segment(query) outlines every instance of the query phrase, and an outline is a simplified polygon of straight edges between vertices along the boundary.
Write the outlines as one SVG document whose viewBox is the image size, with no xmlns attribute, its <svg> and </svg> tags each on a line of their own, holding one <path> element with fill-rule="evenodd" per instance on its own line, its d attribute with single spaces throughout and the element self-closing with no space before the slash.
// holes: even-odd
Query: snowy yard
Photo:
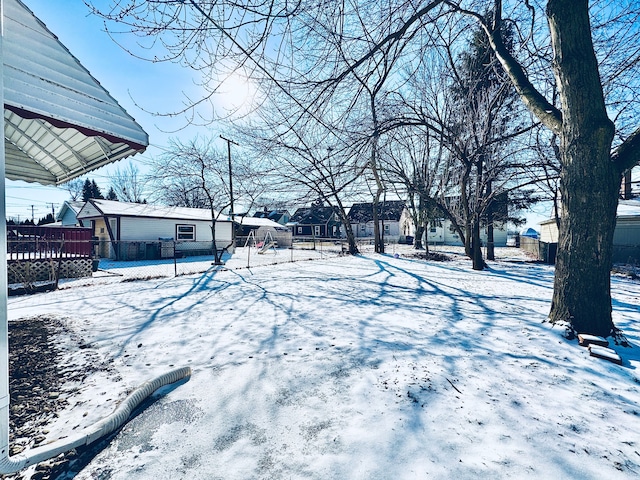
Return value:
<svg viewBox="0 0 640 480">
<path fill-rule="evenodd" d="M 633 348 L 612 345 L 624 360 L 622 366 L 593 358 L 575 341 L 564 340 L 561 329 L 545 323 L 553 288 L 552 266 L 504 260 L 491 263 L 491 270 L 475 273 L 466 259 L 435 263 L 401 256 L 386 255 L 367 253 L 358 257 L 326 257 L 316 260 L 246 268 L 246 256 L 231 257 L 224 269 L 209 266 L 206 273 L 123 283 L 117 275 L 64 283 L 61 291 L 9 299 L 9 320 L 40 316 L 57 317 L 90 347 L 81 349 L 66 339 L 66 363 L 100 362 L 110 367 L 91 374 L 68 400 L 70 405 L 48 429 L 47 439 L 54 440 L 109 414 L 126 393 L 146 380 L 178 366 L 192 366 L 191 380 L 160 392 L 159 399 L 131 421 L 75 479 L 314 479 L 537 478 L 622 479 L 640 476 L 640 282 L 618 276 L 613 277 L 614 321 L 624 332 Z"/>
</svg>

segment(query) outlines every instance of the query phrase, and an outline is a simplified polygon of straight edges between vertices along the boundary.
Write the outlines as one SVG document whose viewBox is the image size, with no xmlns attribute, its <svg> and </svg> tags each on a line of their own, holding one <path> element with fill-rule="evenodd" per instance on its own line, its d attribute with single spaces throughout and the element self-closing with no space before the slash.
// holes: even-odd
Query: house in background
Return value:
<svg viewBox="0 0 640 480">
<path fill-rule="evenodd" d="M 290 213 L 286 210 L 279 209 L 273 210 L 268 210 L 266 206 L 262 211 L 258 211 L 254 213 L 253 217 L 258 218 L 264 218 L 280 224 L 280 225 L 285 226 L 289 223 L 291 217 Z"/>
<path fill-rule="evenodd" d="M 453 227 L 451 221 L 444 219 L 430 222 L 427 232 L 427 240 L 429 244 L 435 245 L 442 244 L 440 245 L 462 246 L 463 242 Z M 494 229 L 493 233 L 494 239 L 494 246 L 499 247 L 507 246 L 507 225 L 501 222 L 494 222 Z M 482 245 L 486 245 L 488 240 L 486 225 L 481 227 L 480 234 Z"/>
<path fill-rule="evenodd" d="M 287 225 L 292 229 L 293 238 L 299 237 L 328 238 L 341 238 L 341 222 L 337 213 L 335 207 L 319 207 L 313 206 L 297 209 Z"/>
<path fill-rule="evenodd" d="M 410 235 L 413 230 L 413 223 L 404 201 L 387 201 L 378 203 L 378 219 L 383 232 L 384 237 L 396 241 L 402 236 Z M 374 237 L 373 203 L 357 203 L 352 205 L 347 216 L 352 228 L 355 238 L 369 238 Z"/>
<path fill-rule="evenodd" d="M 65 201 L 62 206 L 60 210 L 56 216 L 56 222 L 63 226 L 83 226 L 81 222 L 78 220 L 77 216 L 80 211 L 86 202 L 83 201 Z"/>
<path fill-rule="evenodd" d="M 640 262 L 640 198 L 628 200 L 620 200 L 618 204 L 616 226 L 614 231 L 613 246 L 613 257 L 612 261 L 616 263 L 636 263 Z M 550 219 L 540 223 L 540 244 L 551 245 L 551 248 L 554 252 L 558 242 L 558 230 L 555 219 Z M 555 260 L 555 254 L 550 258 L 541 258 L 553 264 Z"/>
<path fill-rule="evenodd" d="M 157 206 L 135 203 L 92 199 L 85 203 L 76 217 L 85 224 L 90 224 L 93 232 L 94 240 L 98 245 L 98 256 L 124 260 L 150 259 L 167 257 L 172 257 L 176 254 L 185 256 L 194 255 L 208 255 L 213 252 L 211 211 L 207 209 Z M 216 247 L 219 250 L 225 249 L 232 254 L 234 248 L 232 240 L 232 222 L 225 216 L 217 220 L 215 225 Z"/>
</svg>

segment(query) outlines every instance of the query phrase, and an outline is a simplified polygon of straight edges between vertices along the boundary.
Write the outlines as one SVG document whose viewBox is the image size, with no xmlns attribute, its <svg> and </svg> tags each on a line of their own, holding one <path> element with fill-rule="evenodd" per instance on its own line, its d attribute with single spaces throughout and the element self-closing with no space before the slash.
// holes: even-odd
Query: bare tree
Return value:
<svg viewBox="0 0 640 480">
<path fill-rule="evenodd" d="M 428 235 L 428 228 L 430 223 L 434 224 L 442 218 L 447 216 L 439 201 L 442 197 L 443 186 L 441 182 L 447 178 L 442 171 L 442 167 L 445 163 L 443 145 L 435 136 L 430 129 L 417 126 L 413 126 L 406 128 L 397 128 L 388 133 L 392 140 L 385 144 L 384 159 L 381 168 L 398 197 L 406 199 L 406 205 L 410 212 L 415 229 L 414 248 L 429 250 Z M 424 248 L 422 241 L 423 235 L 425 239 Z"/>
<path fill-rule="evenodd" d="M 78 178 L 67 182 L 64 184 L 64 188 L 68 191 L 71 199 L 71 201 L 78 201 L 82 198 L 84 182 L 82 179 Z"/>
<path fill-rule="evenodd" d="M 135 203 L 144 203 L 144 195 L 145 183 L 140 174 L 138 167 L 131 162 L 124 168 L 117 167 L 110 179 L 110 186 L 113 190 L 120 201 Z"/>
<path fill-rule="evenodd" d="M 197 208 L 205 208 L 211 211 L 211 220 L 212 249 L 215 263 L 220 265 L 223 251 L 231 247 L 232 242 L 222 248 L 218 248 L 216 236 L 216 224 L 223 214 L 223 210 L 231 205 L 229 186 L 229 174 L 226 162 L 222 153 L 216 150 L 211 140 L 201 140 L 196 138 L 184 144 L 178 140 L 172 140 L 168 149 L 163 155 L 154 160 L 154 168 L 151 174 L 152 181 L 157 191 L 167 195 L 163 202 L 173 206 L 187 206 Z"/>
<path fill-rule="evenodd" d="M 482 27 L 497 56 L 525 104 L 535 116 L 558 136 L 562 168 L 560 189 L 563 212 L 561 216 L 553 300 L 550 315 L 551 322 L 567 322 L 572 333 L 587 332 L 606 336 L 616 331 L 611 316 L 610 272 L 618 196 L 622 172 L 640 161 L 640 130 L 635 130 L 612 151 L 616 128 L 614 122 L 609 118 L 599 68 L 598 57 L 594 49 L 588 1 L 550 0 L 545 10 L 553 53 L 553 62 L 550 66 L 554 73 L 559 99 L 559 107 L 554 104 L 534 85 L 520 62 L 506 50 L 501 33 L 503 18 L 502 1 L 496 0 L 493 6 L 493 16 L 489 19 L 452 3 L 455 9 L 475 18 Z M 626 37 L 636 48 L 640 45 L 637 29 Z M 622 58 L 628 72 L 636 68 L 637 63 Z M 536 13 L 531 6 L 530 14 Z"/>
<path fill-rule="evenodd" d="M 410 41 L 415 53 L 432 47 L 439 38 L 434 33 L 450 15 L 468 15 L 480 24 L 492 49 L 525 105 L 536 118 L 558 136 L 562 168 L 560 190 L 563 211 L 560 224 L 560 240 L 550 321 L 567 322 L 571 331 L 608 335 L 615 329 L 611 317 L 610 268 L 620 175 L 640 161 L 640 131 L 634 123 L 639 99 L 640 62 L 636 61 L 640 32 L 635 25 L 640 7 L 636 2 L 593 1 L 591 9 L 587 0 L 549 0 L 544 8 L 537 2 L 509 2 L 506 9 L 501 0 L 434 0 L 428 1 L 390 0 L 382 4 L 373 0 L 335 2 L 219 1 L 149 2 L 134 0 L 111 10 L 106 16 L 130 26 L 131 30 L 155 42 L 160 34 L 168 51 L 165 59 L 180 61 L 203 73 L 204 85 L 222 68 L 247 68 L 288 96 L 298 110 L 290 112 L 293 125 L 333 98 L 339 87 L 357 71 L 366 76 L 369 64 L 384 60 L 384 49 Z M 517 57 L 511 54 L 504 43 L 502 26 L 506 19 L 517 28 Z M 307 83 L 306 96 L 295 95 L 290 88 Z M 551 83 L 556 85 L 557 99 L 547 96 Z"/>
<path fill-rule="evenodd" d="M 307 203 L 311 199 L 319 199 L 325 204 L 334 208 L 345 230 L 350 255 L 358 253 L 358 249 L 352 229 L 347 216 L 348 210 L 348 200 L 352 199 L 366 166 L 361 157 L 355 154 L 351 146 L 333 135 L 316 122 L 309 121 L 304 128 L 286 129 L 287 133 L 274 137 L 270 135 L 259 137 L 256 128 L 251 131 L 253 145 L 258 148 L 262 147 L 263 154 L 269 157 L 270 173 L 278 177 L 277 184 L 280 189 L 287 190 L 291 202 Z M 282 125 L 287 125 L 287 111 L 275 108 L 268 117 L 267 125 L 274 121 Z M 270 132 L 270 128 L 266 127 L 264 132 Z"/>
</svg>

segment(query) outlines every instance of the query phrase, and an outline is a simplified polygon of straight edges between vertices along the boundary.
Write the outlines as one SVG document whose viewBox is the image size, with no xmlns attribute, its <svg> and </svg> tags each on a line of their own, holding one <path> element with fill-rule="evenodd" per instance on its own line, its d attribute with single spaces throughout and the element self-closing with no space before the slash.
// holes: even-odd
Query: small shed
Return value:
<svg viewBox="0 0 640 480">
<path fill-rule="evenodd" d="M 136 203 L 90 199 L 78 213 L 78 219 L 85 223 L 90 223 L 94 238 L 98 246 L 97 251 L 98 256 L 124 260 L 149 259 L 173 256 L 173 249 L 167 249 L 167 242 L 175 247 L 175 253 L 181 255 L 190 255 L 209 254 L 213 252 L 212 238 L 212 210 L 180 207 L 170 207 Z M 215 248 L 233 252 L 232 223 L 227 216 L 220 217 L 216 213 L 215 230 Z"/>
</svg>

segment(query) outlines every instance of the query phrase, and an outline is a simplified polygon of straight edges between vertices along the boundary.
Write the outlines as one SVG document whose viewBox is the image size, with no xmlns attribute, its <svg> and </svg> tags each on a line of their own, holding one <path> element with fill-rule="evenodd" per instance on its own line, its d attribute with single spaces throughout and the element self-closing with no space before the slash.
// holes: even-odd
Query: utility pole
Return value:
<svg viewBox="0 0 640 480">
<path fill-rule="evenodd" d="M 31 211 L 31 219 L 34 224 L 34 211 L 35 205 L 30 205 Z"/>
<path fill-rule="evenodd" d="M 239 146 L 239 144 L 232 140 L 220 135 L 220 138 L 227 142 L 228 158 L 229 181 L 230 201 L 230 214 L 232 225 L 232 238 L 234 249 L 235 247 L 235 241 L 236 237 L 235 235 L 234 212 L 234 205 L 233 188 L 232 173 L 231 150 L 231 144 L 234 144 L 235 146 Z"/>
</svg>

